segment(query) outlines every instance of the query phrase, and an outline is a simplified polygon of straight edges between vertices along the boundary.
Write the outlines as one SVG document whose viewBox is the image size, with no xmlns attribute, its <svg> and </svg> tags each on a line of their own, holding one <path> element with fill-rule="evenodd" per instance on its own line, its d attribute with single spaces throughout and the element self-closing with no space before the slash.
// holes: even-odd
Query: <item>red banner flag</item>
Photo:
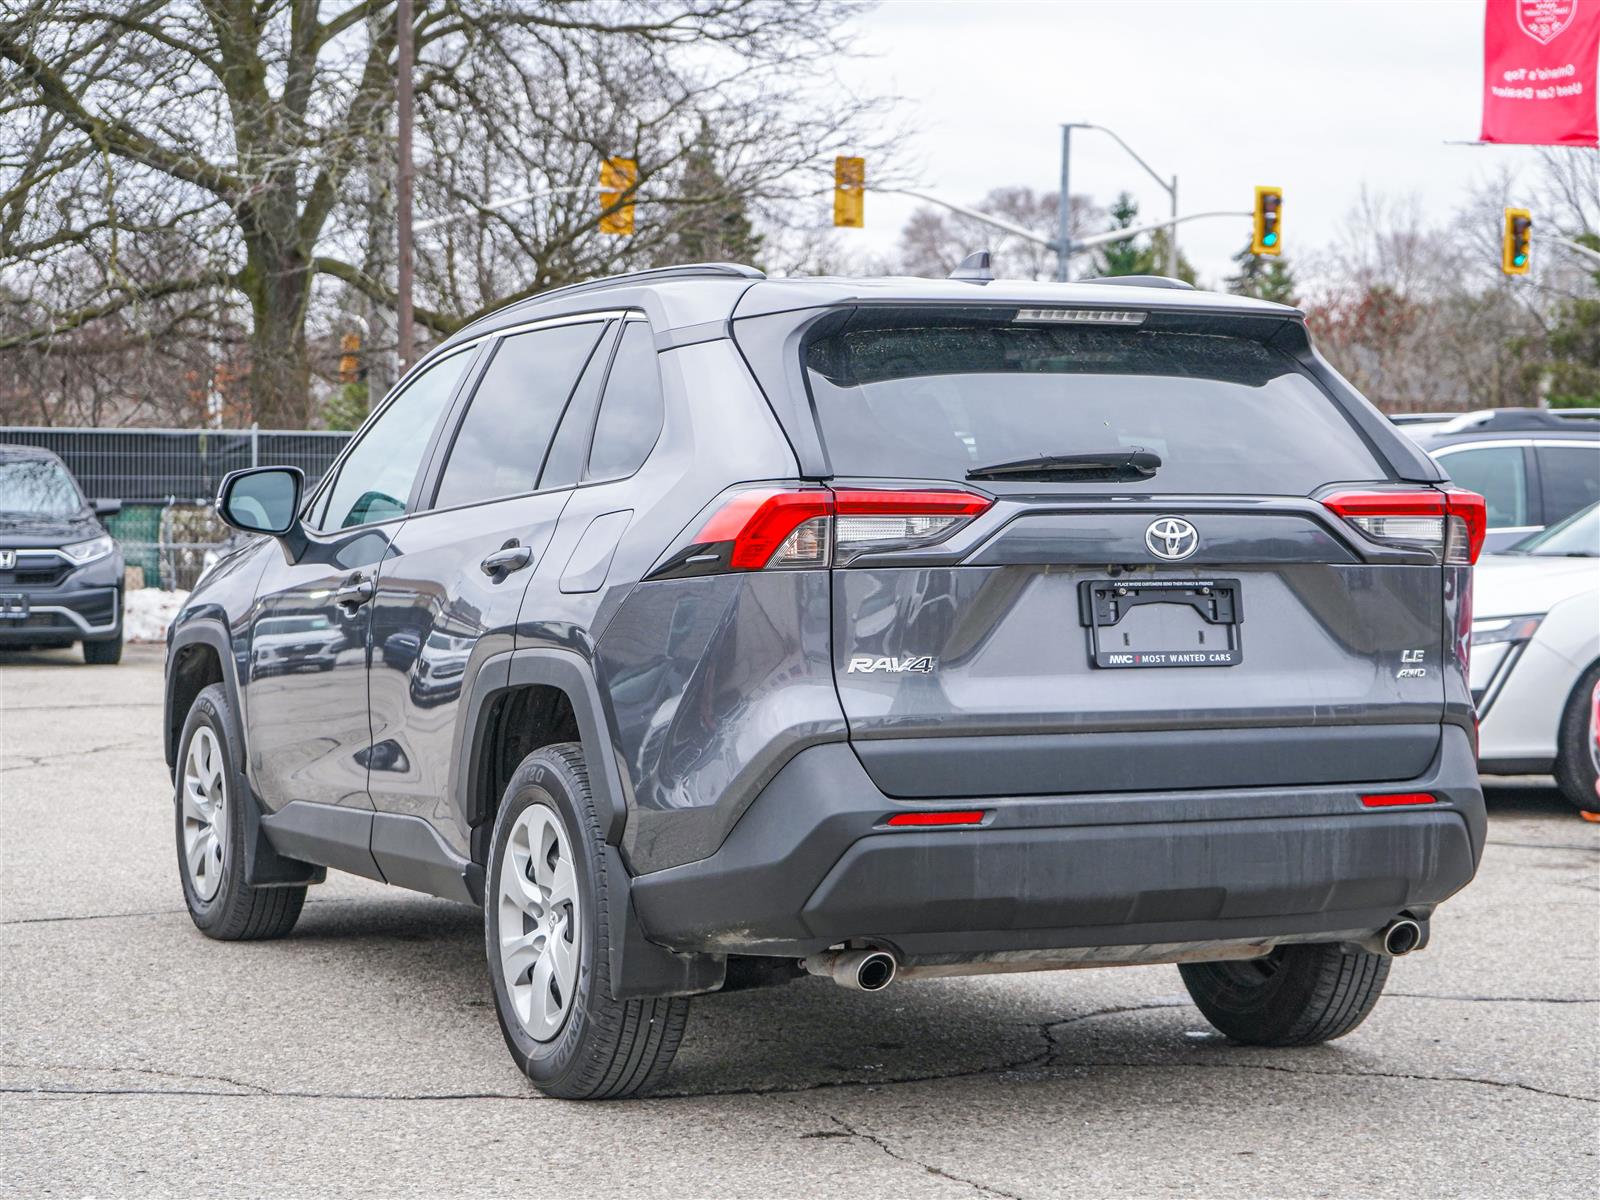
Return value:
<svg viewBox="0 0 1600 1200">
<path fill-rule="evenodd" d="M 1597 71 L 1600 67 L 1600 0 L 1486 0 L 1484 101 L 1481 140 L 1485 142 L 1594 147 L 1600 140 L 1596 100 Z"/>
</svg>

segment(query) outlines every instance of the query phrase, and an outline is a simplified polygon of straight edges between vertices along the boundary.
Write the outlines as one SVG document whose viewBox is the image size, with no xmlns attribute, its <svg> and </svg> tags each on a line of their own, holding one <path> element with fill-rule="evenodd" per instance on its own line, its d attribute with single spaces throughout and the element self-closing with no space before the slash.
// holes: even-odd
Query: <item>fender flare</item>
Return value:
<svg viewBox="0 0 1600 1200">
<path fill-rule="evenodd" d="M 229 709 L 234 727 L 231 731 L 240 759 L 238 767 L 245 775 L 248 760 L 241 691 L 238 684 L 238 666 L 228 625 L 219 611 L 203 607 L 180 617 L 182 623 L 173 625 L 168 641 L 163 694 L 163 737 L 165 757 L 170 771 L 176 772 L 177 740 L 185 714 L 174 724 L 172 667 L 181 651 L 197 644 L 207 645 L 215 651 L 220 662 L 224 685 L 229 695 Z"/>
<path fill-rule="evenodd" d="M 551 647 L 533 647 L 504 652 L 485 660 L 473 677 L 468 697 L 459 707 L 453 738 L 448 793 L 451 812 L 463 836 L 471 840 L 474 785 L 481 775 L 486 717 L 493 700 L 507 691 L 528 686 L 549 686 L 559 689 L 569 698 L 588 761 L 590 784 L 606 845 L 619 845 L 626 819 L 626 790 L 608 711 L 590 664 L 575 651 Z"/>
</svg>

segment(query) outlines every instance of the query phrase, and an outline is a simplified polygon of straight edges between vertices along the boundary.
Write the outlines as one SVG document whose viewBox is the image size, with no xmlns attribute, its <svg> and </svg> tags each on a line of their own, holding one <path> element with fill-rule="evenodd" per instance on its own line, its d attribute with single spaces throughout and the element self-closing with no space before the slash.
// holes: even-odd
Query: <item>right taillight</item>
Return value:
<svg viewBox="0 0 1600 1200">
<path fill-rule="evenodd" d="M 1326 507 L 1362 531 L 1371 540 L 1395 547 L 1425 549 L 1438 556 L 1441 561 L 1466 565 L 1475 562 L 1484 540 L 1486 513 L 1483 497 L 1462 489 L 1398 488 L 1335 492 L 1320 499 Z"/>
<path fill-rule="evenodd" d="M 1486 499 L 1482 495 L 1450 485 L 1444 492 L 1447 508 L 1447 540 L 1445 562 L 1469 566 L 1477 561 L 1485 540 L 1487 528 Z"/>
<path fill-rule="evenodd" d="M 941 541 L 994 503 L 988 496 L 960 489 L 830 489 L 818 487 L 757 487 L 734 492 L 703 525 L 692 542 L 652 572 L 652 577 L 779 569 L 811 568 L 842 564 L 863 553 L 925 546 Z"/>
</svg>

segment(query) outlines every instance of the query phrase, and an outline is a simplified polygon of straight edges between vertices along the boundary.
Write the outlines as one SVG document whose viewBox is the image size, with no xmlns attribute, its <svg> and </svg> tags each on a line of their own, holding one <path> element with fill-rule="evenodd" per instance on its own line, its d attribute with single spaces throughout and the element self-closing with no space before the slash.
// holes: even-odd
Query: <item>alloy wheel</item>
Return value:
<svg viewBox="0 0 1600 1200">
<path fill-rule="evenodd" d="M 516 817 L 507 842 L 498 883 L 498 936 L 503 979 L 513 1013 L 525 1032 L 539 1043 L 553 1039 L 560 1030 L 575 998 L 580 951 L 581 911 L 574 864 L 567 834 L 555 812 L 545 804 L 532 804 Z"/>
<path fill-rule="evenodd" d="M 197 727 L 188 747 L 182 786 L 182 826 L 185 864 L 195 895 L 202 901 L 212 900 L 220 889 L 227 838 L 227 808 L 223 750 L 213 730 L 202 724 Z"/>
</svg>

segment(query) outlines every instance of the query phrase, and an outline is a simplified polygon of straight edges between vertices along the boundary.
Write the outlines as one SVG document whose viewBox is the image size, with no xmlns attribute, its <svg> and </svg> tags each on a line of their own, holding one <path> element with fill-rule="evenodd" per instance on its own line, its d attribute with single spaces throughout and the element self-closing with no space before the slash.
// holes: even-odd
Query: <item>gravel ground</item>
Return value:
<svg viewBox="0 0 1600 1200">
<path fill-rule="evenodd" d="M 121 668 L 85 668 L 75 651 L 0 656 L 0 1195 L 501 1194 L 612 1196 L 1075 1196 L 1600 1196 L 1600 827 L 1581 822 L 1544 779 L 1508 781 L 1490 789 L 1490 842 L 1478 881 L 1439 912 L 1428 951 L 1396 962 L 1387 994 L 1363 1028 L 1326 1047 L 1272 1052 L 1232 1046 L 1209 1032 L 1169 966 L 906 983 L 877 996 L 852 995 L 821 981 L 697 1001 L 683 1049 L 661 1096 L 627 1103 L 577 1105 L 540 1099 L 507 1058 L 492 1011 L 477 911 L 345 876 L 315 890 L 294 935 L 279 943 L 222 945 L 201 937 L 183 911 L 175 869 L 169 783 L 160 752 L 160 651 L 132 646 Z"/>
</svg>

